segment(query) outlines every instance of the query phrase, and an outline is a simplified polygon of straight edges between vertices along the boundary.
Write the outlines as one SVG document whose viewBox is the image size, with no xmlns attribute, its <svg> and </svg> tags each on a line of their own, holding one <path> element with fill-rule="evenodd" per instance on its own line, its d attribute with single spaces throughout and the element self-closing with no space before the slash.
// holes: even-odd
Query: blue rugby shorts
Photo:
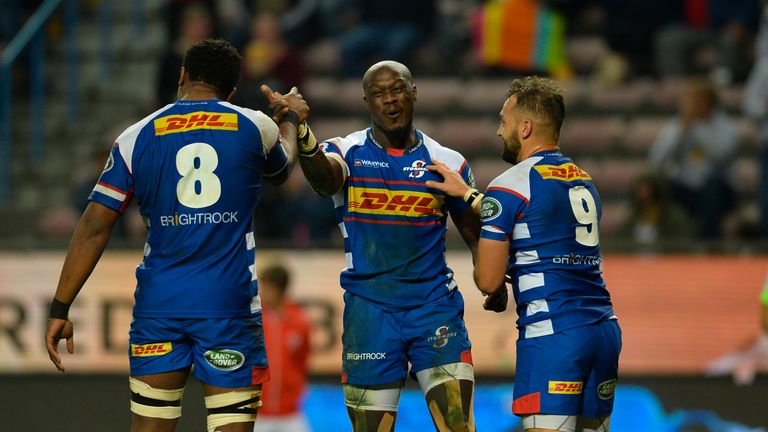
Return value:
<svg viewBox="0 0 768 432">
<path fill-rule="evenodd" d="M 177 319 L 155 318 L 133 318 L 129 334 L 129 355 L 131 376 L 135 376 L 163 373 L 181 369 L 194 365 L 192 372 L 200 381 L 217 387 L 226 388 L 247 387 L 265 382 L 269 379 L 269 374 L 261 316 L 259 312 L 248 317 L 231 319 Z"/>
<path fill-rule="evenodd" d="M 618 360 L 622 345 L 620 328 L 616 319 L 608 319 L 595 324 L 572 328 L 550 335 L 534 338 L 517 340 L 517 362 L 514 389 L 513 413 L 521 416 L 532 414 L 574 415 L 598 418 L 610 415 L 613 409 L 614 395 L 618 374 Z"/>
</svg>

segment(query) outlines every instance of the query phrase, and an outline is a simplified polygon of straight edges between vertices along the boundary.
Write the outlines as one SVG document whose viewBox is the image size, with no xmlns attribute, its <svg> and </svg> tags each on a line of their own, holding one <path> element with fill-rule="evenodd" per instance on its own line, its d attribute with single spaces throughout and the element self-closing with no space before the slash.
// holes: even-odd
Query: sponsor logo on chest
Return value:
<svg viewBox="0 0 768 432">
<path fill-rule="evenodd" d="M 424 192 L 410 191 L 395 191 L 382 188 L 352 187 L 348 189 L 349 212 L 354 213 L 413 216 L 442 216 L 443 197 Z"/>
</svg>

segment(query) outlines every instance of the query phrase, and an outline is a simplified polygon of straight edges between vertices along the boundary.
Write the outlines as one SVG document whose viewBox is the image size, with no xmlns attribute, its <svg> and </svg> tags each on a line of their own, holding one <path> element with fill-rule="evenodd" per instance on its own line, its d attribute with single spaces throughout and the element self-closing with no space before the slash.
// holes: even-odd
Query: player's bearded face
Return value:
<svg viewBox="0 0 768 432">
<path fill-rule="evenodd" d="M 506 135 L 508 136 L 502 136 L 502 140 L 504 141 L 504 147 L 502 155 L 503 160 L 507 162 L 512 164 L 516 164 L 519 162 L 518 158 L 519 158 L 521 147 L 521 142 L 519 138 L 517 128 L 515 128 Z"/>
<path fill-rule="evenodd" d="M 521 148 L 521 141 L 519 135 L 519 123 L 513 113 L 513 109 L 516 104 L 516 99 L 514 96 L 505 101 L 500 114 L 500 124 L 496 134 L 502 139 L 504 146 L 502 156 L 503 160 L 509 163 L 513 164 L 517 164 Z"/>
</svg>

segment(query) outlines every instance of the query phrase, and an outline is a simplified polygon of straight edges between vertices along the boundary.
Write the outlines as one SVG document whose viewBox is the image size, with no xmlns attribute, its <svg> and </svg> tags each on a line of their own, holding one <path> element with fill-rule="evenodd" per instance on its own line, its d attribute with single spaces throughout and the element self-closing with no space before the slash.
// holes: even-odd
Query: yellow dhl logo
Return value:
<svg viewBox="0 0 768 432">
<path fill-rule="evenodd" d="M 554 179 L 566 181 L 583 180 L 591 180 L 591 177 L 588 173 L 572 163 L 567 163 L 565 164 L 556 166 L 554 165 L 536 165 L 534 167 L 544 179 Z"/>
<path fill-rule="evenodd" d="M 156 343 L 141 345 L 131 344 L 131 353 L 133 357 L 157 356 L 164 355 L 172 351 L 172 342 L 165 342 L 163 343 Z"/>
<path fill-rule="evenodd" d="M 549 381 L 548 386 L 548 394 L 581 394 L 583 390 L 583 382 L 573 382 L 553 381 Z"/>
<path fill-rule="evenodd" d="M 429 215 L 442 216 L 442 207 L 444 198 L 423 192 L 409 191 L 395 191 L 379 188 L 363 188 L 349 187 L 348 202 L 349 211 L 359 213 L 410 216 L 424 216 Z"/>
<path fill-rule="evenodd" d="M 200 111 L 184 115 L 172 115 L 159 118 L 154 120 L 155 134 L 158 136 L 168 134 L 200 129 L 229 130 L 234 131 L 238 130 L 238 118 L 236 113 L 220 113 L 204 112 Z"/>
</svg>

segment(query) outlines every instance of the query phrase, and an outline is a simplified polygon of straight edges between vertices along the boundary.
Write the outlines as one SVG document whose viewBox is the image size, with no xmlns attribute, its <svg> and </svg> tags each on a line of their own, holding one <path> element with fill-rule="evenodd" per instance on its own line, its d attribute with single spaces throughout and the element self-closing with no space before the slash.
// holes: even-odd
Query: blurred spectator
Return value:
<svg viewBox="0 0 768 432">
<path fill-rule="evenodd" d="M 565 37 L 566 23 L 563 14 L 546 3 L 538 0 L 492 0 L 486 2 L 476 10 L 473 25 L 473 37 L 476 55 L 481 65 L 490 69 L 510 70 L 523 73 L 540 72 L 559 79 L 569 78 L 572 74 L 565 52 Z"/>
<path fill-rule="evenodd" d="M 742 82 L 749 69 L 751 54 L 751 43 L 757 26 L 760 9 L 759 0 L 683 0 L 682 21 L 664 27 L 658 32 L 655 43 L 656 67 L 662 77 L 676 77 L 714 72 L 720 82 Z"/>
<path fill-rule="evenodd" d="M 626 77 L 653 76 L 656 72 L 653 62 L 653 39 L 658 29 L 671 22 L 677 21 L 681 15 L 678 11 L 682 6 L 679 2 L 666 0 L 574 0 L 576 1 L 559 1 L 568 18 L 568 33 L 573 34 L 587 28 L 602 38 L 608 49 L 608 53 L 597 60 L 593 77 L 597 83 L 608 86 L 620 84 Z"/>
<path fill-rule="evenodd" d="M 262 303 L 262 312 L 265 338 L 271 379 L 262 386 L 262 397 L 263 405 L 259 412 L 254 431 L 259 432 L 302 432 L 310 430 L 302 411 L 301 404 L 307 385 L 308 363 L 310 352 L 310 326 L 304 312 L 288 293 L 290 282 L 290 275 L 287 269 L 279 264 L 273 264 L 258 270 L 259 292 Z"/>
<path fill-rule="evenodd" d="M 176 101 L 181 68 L 185 52 L 194 44 L 213 35 L 213 19 L 210 12 L 204 5 L 193 2 L 181 12 L 180 31 L 178 37 L 174 39 L 161 59 L 156 85 L 156 97 L 157 105 L 163 105 Z"/>
<path fill-rule="evenodd" d="M 332 4 L 340 0 L 256 0 L 256 14 L 270 13 L 279 17 L 280 28 L 284 39 L 292 46 L 298 48 L 305 48 L 317 39 L 327 35 L 327 30 L 322 19 L 323 4 Z"/>
<path fill-rule="evenodd" d="M 675 203 L 669 200 L 669 196 L 662 180 L 655 175 L 644 175 L 637 179 L 632 189 L 632 213 L 629 220 L 623 230 L 626 237 L 632 238 L 636 246 L 645 251 L 654 249 L 659 246 L 661 241 L 665 239 L 678 239 L 688 237 L 692 234 L 689 221 L 682 209 Z"/>
<path fill-rule="evenodd" d="M 698 222 L 697 233 L 701 239 L 720 238 L 724 216 L 736 205 L 735 192 L 726 177 L 738 150 L 739 138 L 736 123 L 725 113 L 719 109 L 716 89 L 713 83 L 704 79 L 693 79 L 688 81 L 680 96 L 678 114 L 667 122 L 658 135 L 649 153 L 648 162 L 667 182 L 673 198 L 685 208 L 692 220 Z"/>
<path fill-rule="evenodd" d="M 347 4 L 348 8 L 344 14 L 352 17 L 353 23 L 349 29 L 339 35 L 339 41 L 342 64 L 342 73 L 348 77 L 361 77 L 369 65 L 378 61 L 387 59 L 407 63 L 414 50 L 432 34 L 436 15 L 435 0 L 389 0 L 385 1 L 373 0 L 349 0 Z"/>
<path fill-rule="evenodd" d="M 236 104 L 270 113 L 269 104 L 267 99 L 260 90 L 261 84 L 267 84 L 274 90 L 285 94 L 294 86 L 299 87 L 305 95 L 304 82 L 306 75 L 306 67 L 301 53 L 287 44 L 282 36 L 278 17 L 270 13 L 261 13 L 253 18 L 251 28 L 251 39 L 246 45 L 244 52 L 244 67 L 243 76 L 232 101 Z"/>
<path fill-rule="evenodd" d="M 249 39 L 250 34 L 249 29 L 251 22 L 251 13 L 245 0 L 219 0 L 215 2 L 216 10 L 214 16 L 217 20 L 219 31 L 214 33 L 219 35 L 235 47 L 242 52 L 245 44 Z"/>
<path fill-rule="evenodd" d="M 215 0 L 167 0 L 164 11 L 166 19 L 166 26 L 168 33 L 168 40 L 173 41 L 177 40 L 184 31 L 183 27 L 183 23 L 186 19 L 185 15 L 187 10 L 193 7 L 202 8 L 210 18 L 211 34 L 215 36 L 219 34 L 218 28 L 219 20 L 217 12 L 220 8 Z"/>
<path fill-rule="evenodd" d="M 760 221 L 761 232 L 764 237 L 768 237 L 768 6 L 763 11 L 759 32 L 755 42 L 756 57 L 754 66 L 751 72 L 744 89 L 743 112 L 755 122 L 758 132 L 760 174 L 761 178 L 758 190 L 759 197 Z"/>
</svg>

